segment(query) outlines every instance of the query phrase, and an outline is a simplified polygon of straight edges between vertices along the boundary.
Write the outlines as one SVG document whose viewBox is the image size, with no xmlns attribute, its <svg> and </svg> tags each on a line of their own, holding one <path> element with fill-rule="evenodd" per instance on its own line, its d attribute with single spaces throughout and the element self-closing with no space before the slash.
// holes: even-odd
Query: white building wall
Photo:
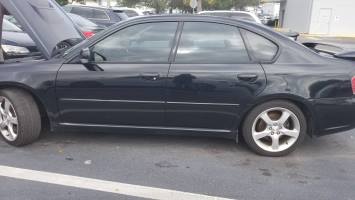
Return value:
<svg viewBox="0 0 355 200">
<path fill-rule="evenodd" d="M 287 0 L 285 3 L 285 7 L 286 7 L 284 15 L 282 21 L 283 28 L 287 28 L 301 33 L 308 33 L 310 28 L 312 5 L 313 0 Z M 340 1 L 342 0 L 337 0 Z"/>
<path fill-rule="evenodd" d="M 311 24 L 309 33 L 314 34 L 340 35 L 349 36 L 355 36 L 355 0 L 313 0 Z"/>
</svg>

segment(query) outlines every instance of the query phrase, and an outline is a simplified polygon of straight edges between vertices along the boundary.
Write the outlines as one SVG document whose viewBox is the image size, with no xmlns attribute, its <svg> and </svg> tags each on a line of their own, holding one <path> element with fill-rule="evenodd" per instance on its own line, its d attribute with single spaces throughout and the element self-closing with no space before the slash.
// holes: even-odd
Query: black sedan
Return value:
<svg viewBox="0 0 355 200">
<path fill-rule="evenodd" d="M 166 132 L 214 135 L 237 140 L 240 135 L 252 150 L 259 154 L 269 156 L 281 156 L 292 152 L 303 140 L 306 136 L 320 136 L 355 128 L 355 68 L 354 55 L 350 53 L 324 57 L 276 32 L 254 23 L 209 16 L 158 16 L 135 18 L 116 25 L 73 47 L 65 52 L 57 51 L 52 47 L 64 40 L 79 41 L 83 38 L 70 23 L 70 20 L 64 20 L 52 26 L 45 21 L 37 20 L 39 14 L 31 11 L 30 6 L 25 6 L 22 0 L 12 0 L 12 4 L 5 4 L 6 0 L 0 0 L 13 15 L 19 18 L 23 25 L 39 43 L 46 60 L 7 64 L 3 64 L 0 69 L 0 132 L 5 141 L 14 146 L 26 145 L 37 140 L 41 132 L 46 128 L 50 130 L 115 131 L 133 129 L 145 132 L 149 130 Z M 50 3 L 52 10 L 51 16 L 66 18 L 60 9 L 56 9 L 56 4 Z M 63 35 L 49 34 L 59 27 L 66 32 L 67 39 Z M 27 15 L 32 15 L 32 22 L 25 19 Z M 46 36 L 44 41 L 40 34 Z"/>
</svg>

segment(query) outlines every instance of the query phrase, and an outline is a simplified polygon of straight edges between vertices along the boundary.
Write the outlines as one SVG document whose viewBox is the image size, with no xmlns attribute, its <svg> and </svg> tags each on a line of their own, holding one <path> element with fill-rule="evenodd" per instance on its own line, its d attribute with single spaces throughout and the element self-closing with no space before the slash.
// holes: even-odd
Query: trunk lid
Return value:
<svg viewBox="0 0 355 200">
<path fill-rule="evenodd" d="M 51 58 L 58 49 L 57 48 L 58 44 L 63 43 L 72 45 L 85 39 L 84 37 L 64 11 L 54 0 L 0 0 L 0 2 L 10 14 L 14 16 L 18 22 L 22 25 L 23 29 L 27 32 L 36 43 L 38 48 L 46 59 Z"/>
</svg>

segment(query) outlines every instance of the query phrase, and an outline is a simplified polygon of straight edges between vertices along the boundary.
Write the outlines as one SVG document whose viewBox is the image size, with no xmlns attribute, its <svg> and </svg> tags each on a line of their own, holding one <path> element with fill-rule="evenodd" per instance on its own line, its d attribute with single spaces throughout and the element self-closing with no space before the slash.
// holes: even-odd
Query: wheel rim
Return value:
<svg viewBox="0 0 355 200">
<path fill-rule="evenodd" d="M 253 124 L 252 129 L 252 135 L 255 143 L 261 148 L 266 151 L 271 152 L 280 152 L 285 150 L 289 148 L 296 142 L 299 137 L 300 133 L 300 123 L 298 117 L 291 111 L 287 109 L 279 107 L 275 107 L 267 110 L 258 115 Z"/>
<path fill-rule="evenodd" d="M 0 96 L 0 131 L 2 135 L 6 140 L 10 141 L 14 141 L 17 139 L 18 135 L 18 119 L 14 107 L 10 101 L 6 98 L 2 96 Z"/>
</svg>

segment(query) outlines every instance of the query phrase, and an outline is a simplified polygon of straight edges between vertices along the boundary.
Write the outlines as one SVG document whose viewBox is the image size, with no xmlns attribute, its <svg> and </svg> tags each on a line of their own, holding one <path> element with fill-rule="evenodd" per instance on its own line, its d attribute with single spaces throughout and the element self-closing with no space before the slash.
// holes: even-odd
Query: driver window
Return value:
<svg viewBox="0 0 355 200">
<path fill-rule="evenodd" d="M 119 31 L 106 38 L 93 46 L 92 50 L 94 62 L 105 62 L 128 63 L 167 63 L 169 58 L 170 52 L 174 42 L 174 38 L 177 28 L 177 22 L 161 22 L 159 23 L 149 23 L 134 25 Z"/>
</svg>

